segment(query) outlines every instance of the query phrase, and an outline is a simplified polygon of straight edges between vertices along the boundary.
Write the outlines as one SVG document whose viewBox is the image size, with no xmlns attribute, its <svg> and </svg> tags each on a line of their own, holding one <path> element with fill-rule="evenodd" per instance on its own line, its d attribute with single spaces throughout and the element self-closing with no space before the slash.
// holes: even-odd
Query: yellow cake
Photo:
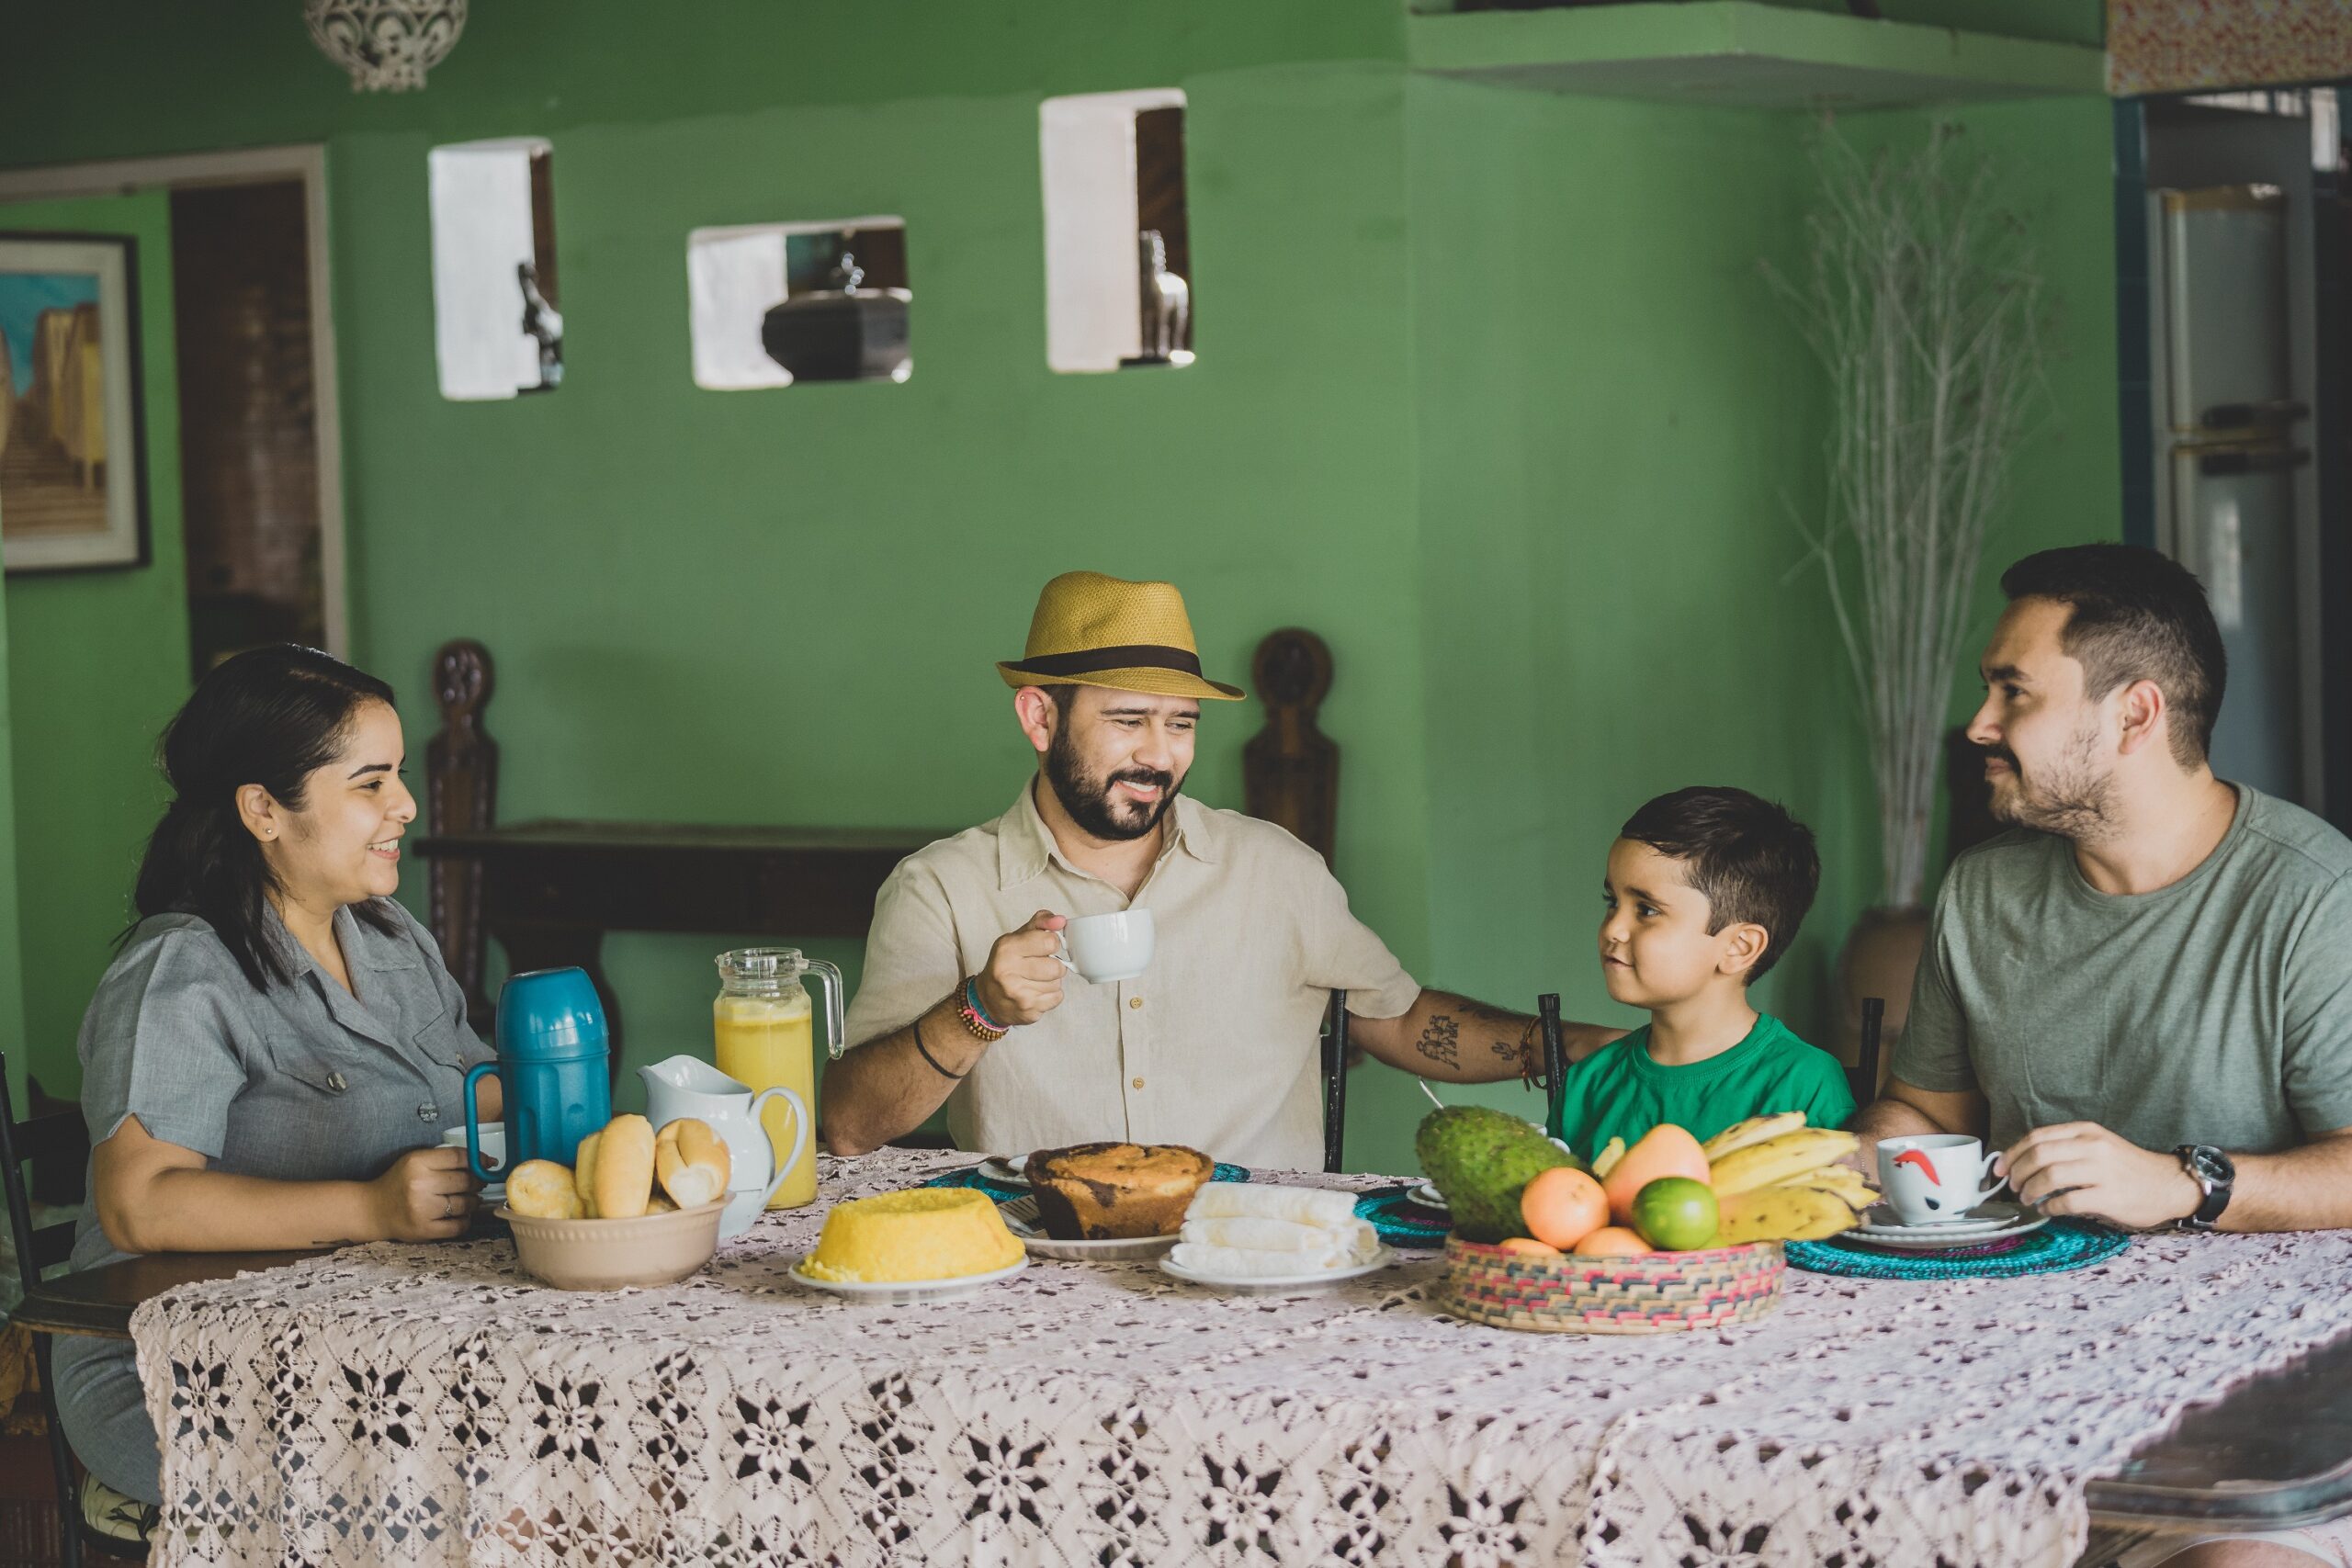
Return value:
<svg viewBox="0 0 2352 1568">
<path fill-rule="evenodd" d="M 802 1271 L 815 1279 L 844 1283 L 880 1283 L 963 1277 L 1009 1268 L 1022 1258 L 1023 1250 L 986 1193 L 971 1189 L 922 1188 L 839 1202 L 827 1213 L 817 1247 L 801 1264 Z"/>
</svg>

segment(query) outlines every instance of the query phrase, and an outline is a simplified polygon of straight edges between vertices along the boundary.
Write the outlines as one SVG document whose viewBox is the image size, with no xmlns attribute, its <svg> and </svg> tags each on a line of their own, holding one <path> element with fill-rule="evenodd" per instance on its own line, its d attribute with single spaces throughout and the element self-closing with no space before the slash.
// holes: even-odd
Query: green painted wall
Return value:
<svg viewBox="0 0 2352 1568">
<path fill-rule="evenodd" d="M 0 205 L 0 230 L 129 233 L 136 240 L 141 377 L 144 396 L 151 562 L 135 570 L 10 576 L 5 590 L 24 1022 L 29 1065 L 51 1092 L 78 1092 L 74 1042 L 90 996 L 111 954 L 111 941 L 131 917 L 130 895 L 141 852 L 167 795 L 154 764 L 154 741 L 188 691 L 186 592 L 178 477 L 179 446 L 168 201 L 160 192 L 129 197 Z"/>
<path fill-rule="evenodd" d="M 990 662 L 1018 646 L 1038 583 L 1075 565 L 1182 583 L 1212 671 L 1239 672 L 1266 629 L 1302 623 L 1332 641 L 1340 675 L 1324 723 L 1347 749 L 1340 868 L 1355 905 L 1426 981 L 1524 1006 L 1544 987 L 1602 1017 L 1590 956 L 1594 878 L 1617 822 L 1658 788 L 1724 779 L 1782 795 L 1821 831 L 1831 874 L 1805 939 L 1762 997 L 1806 1029 L 1821 1021 L 1830 954 L 1874 883 L 1867 789 L 1840 671 L 1792 516 L 1818 490 L 1817 376 L 1756 273 L 1760 255 L 1793 262 L 1804 193 L 1801 118 L 1679 110 L 1408 77 L 1398 65 L 1401 6 L 1269 7 L 1211 0 L 1103 23 L 1080 4 L 710 6 L 687 30 L 634 6 L 483 8 L 423 96 L 353 96 L 283 17 L 139 16 L 142 45 L 117 62 L 129 0 L 98 0 L 30 19 L 34 53 L 63 62 L 0 104 L 0 160 L 21 163 L 310 139 L 328 143 L 356 658 L 403 689 L 414 756 L 433 727 L 424 671 L 442 639 L 481 636 L 501 661 L 491 727 L 505 745 L 503 814 L 961 826 L 1001 812 L 1029 764 Z M 1044 368 L 1035 105 L 1045 94 L 1172 84 L 1187 89 L 1200 364 L 1168 376 L 1054 377 Z M 905 216 L 915 299 L 912 381 L 721 394 L 692 388 L 685 344 L 684 234 L 695 226 L 885 211 Z M 519 132 L 552 138 L 569 378 L 559 394 L 503 404 L 448 404 L 435 391 L 424 160 L 435 143 Z M 2059 416 L 2036 446 L 2018 539 L 2115 532 L 2105 105 L 1992 108 L 1971 121 L 2019 154 L 2052 240 L 2066 316 Z M 712 938 L 615 938 L 609 956 L 639 1061 L 707 1043 Z M 1351 1092 L 1351 1164 L 1403 1169 L 1422 1100 L 1406 1077 L 1368 1066 Z M 1211 714 L 1193 787 L 1234 805 L 1252 707 Z M 109 94 L 66 90 L 105 58 Z M 854 967 L 855 943 L 815 949 Z"/>
<path fill-rule="evenodd" d="M 6 661 L 6 606 L 5 594 L 0 594 L 0 1048 L 7 1055 L 7 1087 L 13 1106 L 25 1107 L 28 1058 L 25 1032 L 14 781 L 13 772 L 14 718 Z"/>
</svg>

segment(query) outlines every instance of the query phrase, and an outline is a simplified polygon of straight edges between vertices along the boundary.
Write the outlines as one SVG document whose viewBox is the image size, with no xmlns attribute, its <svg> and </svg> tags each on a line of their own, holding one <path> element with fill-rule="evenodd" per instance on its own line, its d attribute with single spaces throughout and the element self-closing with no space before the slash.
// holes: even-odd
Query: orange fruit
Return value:
<svg viewBox="0 0 2352 1568">
<path fill-rule="evenodd" d="M 1609 1203 L 1601 1185 L 1586 1172 L 1562 1166 L 1542 1171 L 1530 1180 L 1521 1195 L 1521 1213 L 1530 1235 L 1555 1248 L 1566 1249 L 1609 1222 Z"/>
<path fill-rule="evenodd" d="M 1687 1129 L 1671 1123 L 1656 1126 L 1624 1153 L 1603 1183 L 1611 1222 L 1623 1227 L 1633 1224 L 1633 1203 L 1638 1192 L 1651 1182 L 1668 1177 L 1682 1177 L 1705 1184 L 1710 1180 L 1709 1164 L 1699 1142 Z"/>
<path fill-rule="evenodd" d="M 1606 1226 L 1592 1232 L 1571 1249 L 1576 1256 L 1592 1258 L 1632 1258 L 1650 1255 L 1654 1250 L 1635 1231 L 1619 1226 Z"/>
<path fill-rule="evenodd" d="M 1525 1237 L 1511 1237 L 1498 1244 L 1502 1251 L 1512 1253 L 1545 1257 L 1563 1257 L 1561 1250 L 1542 1241 Z"/>
</svg>

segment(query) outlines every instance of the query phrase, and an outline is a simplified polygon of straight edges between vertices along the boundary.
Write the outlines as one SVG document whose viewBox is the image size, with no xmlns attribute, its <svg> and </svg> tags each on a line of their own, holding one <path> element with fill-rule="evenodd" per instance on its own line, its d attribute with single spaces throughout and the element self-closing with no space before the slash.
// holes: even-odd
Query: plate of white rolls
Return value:
<svg viewBox="0 0 2352 1568">
<path fill-rule="evenodd" d="M 1395 1251 L 1382 1244 L 1371 1224 L 1354 1214 L 1354 1195 L 1345 1191 L 1274 1184 L 1213 1182 L 1203 1185 L 1189 1207 L 1175 1247 L 1159 1261 L 1163 1272 L 1190 1283 L 1246 1294 L 1298 1293 L 1318 1290 L 1374 1272 L 1396 1260 Z"/>
</svg>

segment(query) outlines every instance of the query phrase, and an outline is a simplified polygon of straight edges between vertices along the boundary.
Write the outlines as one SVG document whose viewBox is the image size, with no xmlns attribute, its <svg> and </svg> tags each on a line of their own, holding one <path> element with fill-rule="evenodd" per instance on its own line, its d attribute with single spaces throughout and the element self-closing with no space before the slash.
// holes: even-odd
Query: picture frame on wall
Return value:
<svg viewBox="0 0 2352 1568">
<path fill-rule="evenodd" d="M 145 566 L 149 559 L 146 479 L 143 469 L 143 400 L 140 384 L 135 242 L 126 235 L 0 232 L 0 560 L 8 575 Z"/>
</svg>

